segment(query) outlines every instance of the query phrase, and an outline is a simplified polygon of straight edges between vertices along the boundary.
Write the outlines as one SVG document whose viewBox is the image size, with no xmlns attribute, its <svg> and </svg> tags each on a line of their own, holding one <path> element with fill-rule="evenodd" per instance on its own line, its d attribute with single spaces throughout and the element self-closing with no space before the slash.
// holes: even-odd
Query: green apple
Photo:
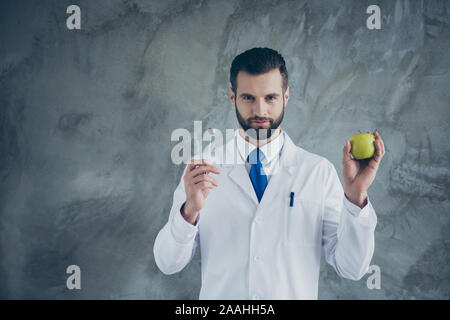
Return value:
<svg viewBox="0 0 450 320">
<path fill-rule="evenodd" d="M 355 159 L 361 160 L 373 157 L 375 150 L 374 141 L 375 143 L 375 137 L 373 134 L 365 133 L 358 133 L 351 136 L 350 140 L 351 148 L 351 152 Z"/>
</svg>

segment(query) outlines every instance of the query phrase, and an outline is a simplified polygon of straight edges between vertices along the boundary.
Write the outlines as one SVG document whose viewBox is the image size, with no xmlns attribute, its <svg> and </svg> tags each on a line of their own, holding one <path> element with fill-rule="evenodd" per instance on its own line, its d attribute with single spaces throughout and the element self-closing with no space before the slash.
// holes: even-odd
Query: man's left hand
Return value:
<svg viewBox="0 0 450 320">
<path fill-rule="evenodd" d="M 367 204 L 367 190 L 374 180 L 381 161 L 385 153 L 384 143 L 376 129 L 374 133 L 375 139 L 375 152 L 373 158 L 361 160 L 352 159 L 351 154 L 351 145 L 349 140 L 347 140 L 343 149 L 343 174 L 345 195 L 349 201 L 362 208 Z"/>
</svg>

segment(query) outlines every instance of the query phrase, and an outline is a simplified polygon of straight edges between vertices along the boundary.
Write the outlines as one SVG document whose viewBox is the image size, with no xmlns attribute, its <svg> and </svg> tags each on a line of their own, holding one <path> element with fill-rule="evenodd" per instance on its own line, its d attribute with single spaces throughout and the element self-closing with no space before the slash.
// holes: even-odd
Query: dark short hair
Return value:
<svg viewBox="0 0 450 320">
<path fill-rule="evenodd" d="M 250 49 L 240 54 L 233 59 L 230 70 L 230 81 L 232 89 L 235 94 L 237 93 L 237 75 L 241 70 L 253 75 L 258 75 L 266 73 L 274 69 L 278 69 L 282 77 L 282 83 L 283 95 L 288 86 L 288 71 L 287 71 L 284 59 L 281 54 L 274 50 L 269 48 L 261 48 L 259 47 Z"/>
</svg>

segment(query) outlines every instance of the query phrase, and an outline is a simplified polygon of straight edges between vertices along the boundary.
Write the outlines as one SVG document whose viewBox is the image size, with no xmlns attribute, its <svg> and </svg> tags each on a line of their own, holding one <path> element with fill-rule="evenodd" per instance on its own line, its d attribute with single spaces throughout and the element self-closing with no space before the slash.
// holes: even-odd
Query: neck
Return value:
<svg viewBox="0 0 450 320">
<path fill-rule="evenodd" d="M 264 145 L 269 143 L 280 135 L 281 131 L 281 127 L 277 128 L 273 134 L 268 139 L 260 140 L 255 139 L 248 135 L 240 125 L 239 127 L 239 133 L 244 139 L 252 144 L 258 148 L 263 146 Z"/>
</svg>

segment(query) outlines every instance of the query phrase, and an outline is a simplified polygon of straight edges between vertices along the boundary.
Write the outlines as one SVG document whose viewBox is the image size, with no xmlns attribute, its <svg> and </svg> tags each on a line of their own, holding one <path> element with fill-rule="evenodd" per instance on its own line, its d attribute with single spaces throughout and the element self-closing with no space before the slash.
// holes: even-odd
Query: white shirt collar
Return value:
<svg viewBox="0 0 450 320">
<path fill-rule="evenodd" d="M 280 133 L 275 139 L 264 145 L 260 147 L 260 151 L 262 151 L 264 155 L 263 163 L 269 163 L 277 156 L 278 156 L 283 145 L 285 137 L 284 136 L 285 132 L 281 129 Z M 239 132 L 239 130 L 236 130 L 237 140 L 237 146 L 240 154 L 244 161 L 245 162 L 248 156 L 256 147 L 244 139 Z"/>
</svg>

